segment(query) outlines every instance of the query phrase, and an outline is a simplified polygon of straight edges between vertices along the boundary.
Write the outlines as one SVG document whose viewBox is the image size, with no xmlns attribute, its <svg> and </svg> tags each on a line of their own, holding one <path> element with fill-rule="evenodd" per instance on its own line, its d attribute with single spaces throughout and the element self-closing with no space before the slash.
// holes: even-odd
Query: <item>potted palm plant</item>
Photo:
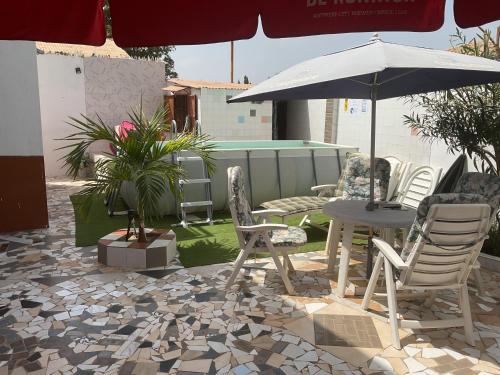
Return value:
<svg viewBox="0 0 500 375">
<path fill-rule="evenodd" d="M 138 222 L 138 242 L 147 242 L 145 227 L 146 220 L 155 216 L 155 209 L 160 198 L 168 185 L 172 193 L 178 195 L 180 191 L 176 187 L 176 181 L 185 176 L 185 171 L 181 166 L 171 163 L 170 154 L 181 151 L 189 151 L 201 157 L 205 162 L 209 171 L 213 172 L 213 162 L 210 155 L 211 145 L 207 144 L 207 136 L 184 135 L 172 140 L 162 141 L 166 126 L 167 110 L 162 107 L 158 108 L 149 119 L 143 112 L 142 104 L 138 110 L 132 110 L 129 115 L 133 129 L 126 132 L 115 132 L 113 128 L 105 124 L 98 115 L 96 121 L 83 115 L 81 119 L 71 117 L 68 124 L 75 128 L 76 132 L 61 139 L 70 143 L 60 149 L 70 149 L 62 159 L 69 175 L 76 179 L 81 165 L 90 147 L 93 143 L 107 141 L 115 152 L 107 152 L 106 157 L 95 162 L 95 175 L 78 194 L 82 202 L 81 210 L 87 211 L 96 196 L 109 196 L 119 190 L 124 182 L 131 184 L 136 194 L 136 215 Z"/>
</svg>

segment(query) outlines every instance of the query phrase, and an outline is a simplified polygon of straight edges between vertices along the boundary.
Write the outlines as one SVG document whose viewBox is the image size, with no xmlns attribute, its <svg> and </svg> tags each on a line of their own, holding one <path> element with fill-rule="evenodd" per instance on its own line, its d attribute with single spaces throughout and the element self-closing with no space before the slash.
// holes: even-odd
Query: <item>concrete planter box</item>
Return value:
<svg viewBox="0 0 500 375">
<path fill-rule="evenodd" d="M 133 240 L 125 241 L 126 233 L 126 229 L 120 229 L 105 236 L 98 241 L 98 261 L 103 264 L 113 267 L 119 267 L 139 269 L 162 267 L 166 266 L 173 260 L 177 254 L 176 243 L 176 237 L 174 232 L 161 229 L 146 229 L 148 239 L 148 243 L 139 243 Z"/>
<path fill-rule="evenodd" d="M 500 272 L 500 257 L 492 256 L 493 255 L 483 254 L 481 253 L 478 258 L 482 268 L 497 272 Z"/>
</svg>

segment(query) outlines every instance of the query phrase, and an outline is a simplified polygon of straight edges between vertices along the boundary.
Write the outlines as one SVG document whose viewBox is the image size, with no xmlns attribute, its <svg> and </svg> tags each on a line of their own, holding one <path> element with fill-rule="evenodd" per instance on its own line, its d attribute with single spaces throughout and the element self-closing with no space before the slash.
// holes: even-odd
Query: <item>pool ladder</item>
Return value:
<svg viewBox="0 0 500 375">
<path fill-rule="evenodd" d="M 181 222 L 177 225 L 186 228 L 191 224 L 213 224 L 213 204 L 211 190 L 211 181 L 206 164 L 202 158 L 198 156 L 184 156 L 182 150 L 178 153 L 172 153 L 172 160 L 174 164 L 181 165 L 185 162 L 197 162 L 201 164 L 202 174 L 201 178 L 186 178 L 177 180 L 177 185 L 180 191 L 183 200 L 178 203 L 176 198 L 176 205 L 179 215 L 179 208 L 180 210 L 180 218 Z M 202 185 L 204 192 L 204 200 L 198 201 L 186 201 L 185 187 L 188 185 Z M 206 212 L 206 220 L 200 220 L 197 216 L 192 221 L 187 209 L 205 206 Z M 198 120 L 196 122 L 196 126 L 195 131 L 200 132 L 201 128 Z M 175 121 L 173 125 L 175 126 Z"/>
</svg>

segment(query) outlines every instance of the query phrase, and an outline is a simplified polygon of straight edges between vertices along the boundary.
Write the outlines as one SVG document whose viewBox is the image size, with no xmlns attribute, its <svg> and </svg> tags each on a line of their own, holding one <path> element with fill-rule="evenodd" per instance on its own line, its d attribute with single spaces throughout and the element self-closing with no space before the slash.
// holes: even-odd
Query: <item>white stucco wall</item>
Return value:
<svg viewBox="0 0 500 375">
<path fill-rule="evenodd" d="M 315 100 L 303 100 L 289 101 L 287 104 L 287 139 L 309 140 L 323 142 L 324 140 L 325 121 L 326 101 L 325 99 L 317 99 Z"/>
<path fill-rule="evenodd" d="M 268 101 L 260 103 L 238 103 L 226 104 L 227 97 L 234 96 L 240 93 L 242 90 L 216 89 L 212 89 L 202 88 L 200 96 L 199 117 L 201 121 L 203 132 L 207 134 L 215 140 L 272 140 L 272 103 Z M 255 116 L 250 115 L 253 110 L 255 111 Z"/>
<path fill-rule="evenodd" d="M 56 151 L 64 142 L 54 140 L 73 133 L 73 129 L 65 123 L 69 116 L 78 117 L 83 114 L 95 119 L 97 113 L 104 122 L 110 126 L 116 125 L 129 118 L 127 113 L 133 108 L 139 108 L 142 96 L 143 110 L 147 115 L 151 115 L 157 107 L 163 105 L 163 95 L 161 88 L 165 86 L 164 73 L 164 66 L 162 62 L 141 61 L 129 59 L 115 59 L 96 57 L 83 58 L 72 56 L 47 54 L 37 56 L 39 76 L 40 98 L 40 108 L 43 131 L 43 139 L 46 175 L 52 177 L 63 176 L 65 172 L 59 159 L 66 151 Z M 109 150 L 107 143 L 100 143 L 92 146 L 90 151 L 95 153 Z M 82 71 L 78 75 L 75 70 L 78 66 Z"/>
<path fill-rule="evenodd" d="M 446 170 L 458 156 L 449 154 L 445 145 L 441 142 L 434 142 L 424 141 L 420 136 L 413 134 L 404 121 L 403 115 L 412 113 L 412 108 L 402 99 L 396 98 L 378 101 L 377 106 L 376 154 L 382 156 L 393 155 L 405 161 L 411 161 L 418 165 L 428 165 Z M 360 100 L 353 106 L 354 102 L 350 101 L 346 109 L 344 99 L 340 100 L 338 124 L 338 134 L 337 143 L 352 145 L 360 148 L 360 152 L 370 152 L 370 135 L 371 105 L 368 100 L 363 105 Z M 473 170 L 473 166 L 469 162 L 469 169 Z M 349 110 L 354 107 L 354 114 Z M 366 107 L 366 111 L 358 110 Z"/>
<path fill-rule="evenodd" d="M 68 143 L 56 140 L 76 131 L 66 123 L 70 116 L 78 118 L 82 114 L 86 114 L 85 95 L 85 78 L 83 64 L 83 58 L 70 56 L 56 55 L 37 55 L 41 112 L 45 166 L 46 177 L 59 177 L 65 175 L 65 170 L 62 168 L 63 164 L 59 159 L 68 151 L 56 149 Z M 81 68 L 81 73 L 77 75 L 76 68 Z"/>
<path fill-rule="evenodd" d="M 35 156 L 43 155 L 40 112 L 35 43 L 31 42 L 20 42 L 0 41 L 0 155 L 7 156 Z"/>
<path fill-rule="evenodd" d="M 97 57 L 84 58 L 86 106 L 87 115 L 93 118 L 97 112 L 104 122 L 111 125 L 116 125 L 129 118 L 127 114 L 133 108 L 138 108 L 142 98 L 143 110 L 146 115 L 151 115 L 159 106 L 163 105 L 163 94 L 161 90 L 165 85 L 165 72 L 164 63 L 153 61 L 142 61 L 130 59 L 113 59 Z"/>
</svg>

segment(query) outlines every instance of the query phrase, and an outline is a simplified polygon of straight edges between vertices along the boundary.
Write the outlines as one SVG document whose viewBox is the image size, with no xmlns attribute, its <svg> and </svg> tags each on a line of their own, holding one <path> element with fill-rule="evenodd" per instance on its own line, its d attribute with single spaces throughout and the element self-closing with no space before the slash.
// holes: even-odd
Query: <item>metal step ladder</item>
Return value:
<svg viewBox="0 0 500 375">
<path fill-rule="evenodd" d="M 181 221 L 178 225 L 185 228 L 192 224 L 213 224 L 213 206 L 211 190 L 211 181 L 206 164 L 200 156 L 184 156 L 182 150 L 181 152 L 172 154 L 173 162 L 178 165 L 181 165 L 186 162 L 196 162 L 200 164 L 202 169 L 202 176 L 195 178 L 186 178 L 177 180 L 177 185 L 184 200 L 176 204 Z M 196 201 L 188 201 L 186 195 L 185 187 L 189 185 L 202 185 L 204 193 L 204 200 Z M 206 211 L 206 219 L 204 220 L 188 212 L 189 208 L 205 207 Z M 195 132 L 200 133 L 201 129 L 199 121 L 196 121 Z"/>
</svg>

